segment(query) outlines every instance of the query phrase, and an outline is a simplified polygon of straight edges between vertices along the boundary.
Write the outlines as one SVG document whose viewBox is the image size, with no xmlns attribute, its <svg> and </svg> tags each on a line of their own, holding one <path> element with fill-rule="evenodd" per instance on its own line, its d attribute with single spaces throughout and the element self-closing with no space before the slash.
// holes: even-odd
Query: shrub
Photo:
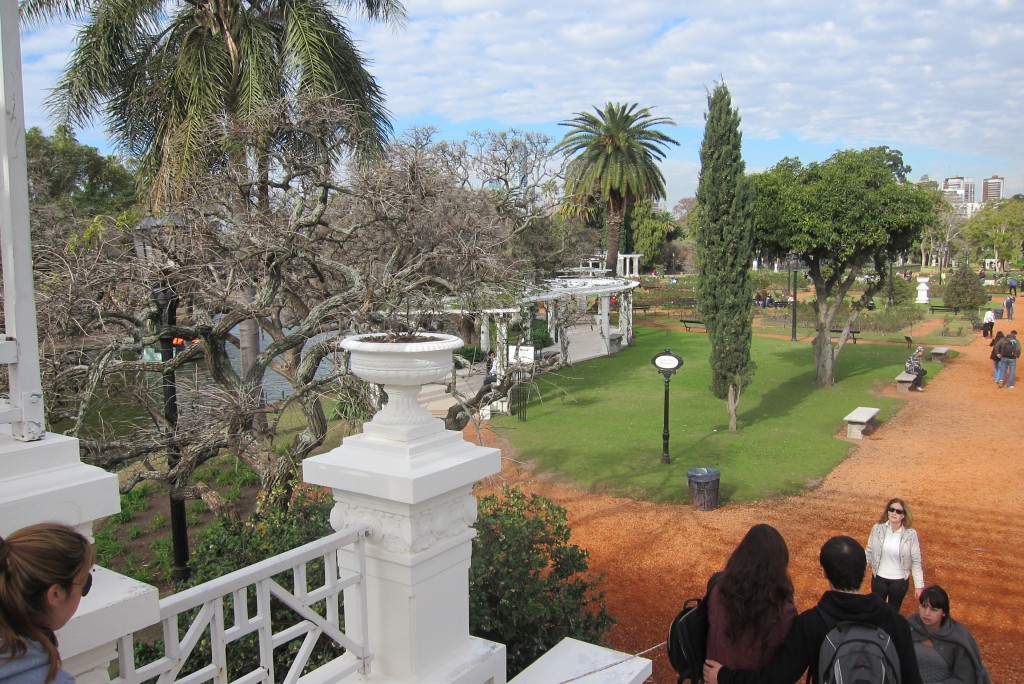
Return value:
<svg viewBox="0 0 1024 684">
<path fill-rule="evenodd" d="M 966 266 L 961 266 L 949 279 L 946 283 L 944 301 L 945 305 L 959 307 L 967 309 L 974 309 L 988 302 L 990 298 L 975 274 L 968 270 Z"/>
<path fill-rule="evenodd" d="M 858 320 L 858 327 L 863 331 L 887 333 L 895 333 L 908 327 L 924 318 L 923 310 L 913 305 L 905 305 L 879 309 L 873 312 L 864 312 Z"/>
<path fill-rule="evenodd" d="M 511 678 L 566 636 L 598 644 L 615 621 L 606 609 L 602 592 L 596 591 L 600 580 L 588 574 L 587 551 L 569 543 L 570 533 L 565 510 L 549 500 L 534 494 L 527 497 L 520 489 L 504 486 L 500 495 L 489 495 L 480 500 L 470 577 L 470 629 L 474 635 L 506 644 L 508 673 Z"/>
</svg>

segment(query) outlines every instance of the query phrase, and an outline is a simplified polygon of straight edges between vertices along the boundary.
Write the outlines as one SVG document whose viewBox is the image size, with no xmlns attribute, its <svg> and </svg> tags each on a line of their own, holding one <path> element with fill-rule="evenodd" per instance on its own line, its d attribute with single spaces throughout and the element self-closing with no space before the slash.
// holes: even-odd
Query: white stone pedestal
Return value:
<svg viewBox="0 0 1024 684">
<path fill-rule="evenodd" d="M 917 289 L 917 297 L 914 303 L 925 304 L 930 303 L 928 283 L 931 277 L 925 276 L 918 276 L 917 279 L 918 284 Z"/>
<path fill-rule="evenodd" d="M 351 337 L 341 345 L 351 351 L 351 371 L 367 380 L 384 381 L 389 404 L 365 426 L 362 434 L 349 437 L 335 450 L 303 461 L 304 481 L 332 488 L 336 503 L 331 516 L 332 526 L 338 530 L 358 523 L 372 528 L 366 547 L 366 574 L 368 634 L 359 634 L 356 620 L 345 623 L 355 639 L 367 642 L 373 657 L 370 675 L 360 675 L 357 681 L 394 683 L 455 682 L 462 684 L 505 684 L 505 646 L 469 636 L 468 575 L 477 510 L 471 487 L 475 481 L 500 471 L 500 451 L 471 444 L 412 401 L 420 386 L 451 371 L 451 350 L 462 344 L 454 337 L 435 342 L 368 345 Z M 345 593 L 345 613 L 361 609 L 355 591 Z M 351 553 L 341 552 L 340 561 L 345 568 L 355 570 Z"/>
</svg>

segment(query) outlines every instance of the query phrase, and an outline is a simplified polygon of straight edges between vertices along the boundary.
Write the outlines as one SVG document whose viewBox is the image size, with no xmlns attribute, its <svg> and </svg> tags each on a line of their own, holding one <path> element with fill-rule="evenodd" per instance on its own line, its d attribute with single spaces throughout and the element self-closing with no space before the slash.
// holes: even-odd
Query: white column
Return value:
<svg viewBox="0 0 1024 684">
<path fill-rule="evenodd" d="M 11 422 L 13 438 L 31 441 L 41 439 L 44 433 L 44 413 L 39 364 L 37 330 L 32 273 L 24 120 L 18 6 L 17 2 L 2 2 L 0 6 L 0 85 L 5 113 L 0 125 L 0 173 L 2 180 L 0 199 L 0 248 L 2 252 L 4 289 L 5 333 L 15 339 L 2 354 L 8 366 L 9 399 L 3 402 L 19 413 Z"/>
<path fill-rule="evenodd" d="M 445 430 L 442 422 L 414 403 L 393 402 L 363 427 L 363 433 L 346 438 L 340 446 L 326 454 L 306 459 L 303 464 L 304 481 L 332 488 L 336 504 L 330 518 L 336 530 L 355 524 L 368 524 L 372 531 L 366 547 L 366 572 L 368 635 L 352 632 L 357 641 L 366 637 L 374 658 L 370 675 L 360 675 L 357 681 L 396 683 L 455 682 L 462 684 L 505 684 L 505 646 L 469 636 L 468 576 L 477 508 L 472 492 L 473 482 L 500 471 L 500 451 L 467 443 L 459 432 Z M 399 353 L 384 361 L 373 361 L 363 366 L 389 374 L 397 373 L 404 362 Z M 370 381 L 373 377 L 362 372 L 357 350 L 352 350 L 352 371 Z M 384 389 L 390 397 L 397 395 L 392 385 L 409 385 L 407 381 L 389 380 Z M 359 608 L 355 597 L 346 592 L 345 612 Z M 351 553 L 339 556 L 343 566 L 354 570 Z M 431 361 L 410 357 L 418 372 Z M 350 630 L 358 621 L 345 622 Z"/>
<path fill-rule="evenodd" d="M 620 307 L 619 330 L 623 337 L 623 343 L 627 346 L 633 345 L 633 289 L 627 289 L 619 294 L 620 300 Z"/>
<path fill-rule="evenodd" d="M 485 354 L 491 350 L 490 329 L 490 317 L 488 313 L 484 312 L 480 316 L 481 323 L 480 332 L 480 348 Z"/>
</svg>

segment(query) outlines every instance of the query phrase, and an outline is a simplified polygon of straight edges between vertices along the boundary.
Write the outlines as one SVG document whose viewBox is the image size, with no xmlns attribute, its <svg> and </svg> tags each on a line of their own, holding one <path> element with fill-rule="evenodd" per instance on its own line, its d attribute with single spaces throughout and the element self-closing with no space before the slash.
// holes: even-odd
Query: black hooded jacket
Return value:
<svg viewBox="0 0 1024 684">
<path fill-rule="evenodd" d="M 908 622 L 873 594 L 858 594 L 834 591 L 826 591 L 816 607 L 802 613 L 797 617 L 792 630 L 772 663 L 765 669 L 758 671 L 734 671 L 723 667 L 718 674 L 718 684 L 788 684 L 798 681 L 810 667 L 812 682 L 818 683 L 817 669 L 821 644 L 834 624 L 843 621 L 853 621 L 880 626 L 890 635 L 900 659 L 902 684 L 922 684 Z M 832 618 L 833 624 L 827 624 L 819 609 Z"/>
</svg>

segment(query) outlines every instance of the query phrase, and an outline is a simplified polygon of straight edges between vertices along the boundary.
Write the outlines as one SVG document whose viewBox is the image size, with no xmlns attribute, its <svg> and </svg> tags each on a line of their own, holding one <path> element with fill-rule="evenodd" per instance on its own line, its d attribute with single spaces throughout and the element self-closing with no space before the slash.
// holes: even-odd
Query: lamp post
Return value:
<svg viewBox="0 0 1024 684">
<path fill-rule="evenodd" d="M 179 301 L 178 295 L 168 279 L 164 277 L 151 293 L 152 299 L 158 310 L 160 327 L 160 356 L 163 368 L 161 372 L 161 384 L 163 403 L 163 414 L 167 427 L 167 463 L 169 471 L 174 469 L 180 461 L 180 456 L 174 435 L 178 420 L 177 391 L 175 370 L 169 364 L 173 360 L 174 350 L 172 329 L 176 324 L 176 313 Z M 185 502 L 171 493 L 169 497 L 172 549 L 172 579 L 176 582 L 187 580 L 191 574 L 188 566 L 189 554 Z M 156 228 L 165 225 L 167 221 L 150 216 L 140 223 L 139 233 L 134 237 L 137 256 L 151 263 L 162 267 L 160 252 L 146 241 L 145 235 Z"/>
<path fill-rule="evenodd" d="M 661 458 L 662 463 L 670 463 L 669 448 L 669 388 L 671 376 L 683 365 L 683 359 L 668 349 L 652 357 L 652 363 L 664 377 L 664 412 L 663 435 L 663 448 Z"/>
<path fill-rule="evenodd" d="M 791 252 L 787 257 L 787 263 L 792 279 L 792 299 L 790 303 L 791 317 L 791 341 L 797 341 L 797 336 L 796 332 L 797 326 L 797 281 L 798 271 L 796 270 L 799 264 L 797 255 Z"/>
<path fill-rule="evenodd" d="M 160 287 L 154 289 L 153 298 L 160 312 L 162 330 L 160 338 L 160 354 L 163 367 L 161 374 L 161 381 L 163 400 L 163 413 L 169 435 L 167 442 L 168 452 L 167 459 L 168 471 L 172 470 L 178 465 L 180 458 L 174 435 L 178 419 L 176 377 L 174 369 L 168 365 L 175 355 L 171 330 L 176 324 L 176 311 L 178 304 L 178 296 L 168 281 L 164 280 Z M 189 554 L 185 502 L 171 493 L 169 501 L 172 542 L 172 579 L 177 583 L 188 579 L 190 574 L 188 566 Z"/>
</svg>

